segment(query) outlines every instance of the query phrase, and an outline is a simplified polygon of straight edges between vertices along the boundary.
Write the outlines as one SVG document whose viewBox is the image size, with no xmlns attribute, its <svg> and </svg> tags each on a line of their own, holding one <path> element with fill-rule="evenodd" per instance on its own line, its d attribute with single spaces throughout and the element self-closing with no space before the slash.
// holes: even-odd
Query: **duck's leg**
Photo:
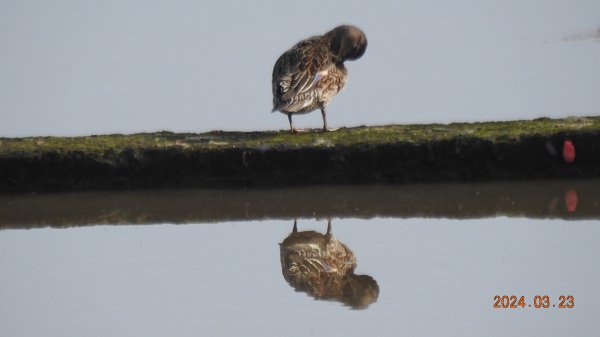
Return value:
<svg viewBox="0 0 600 337">
<path fill-rule="evenodd" d="M 288 118 L 289 122 L 290 128 L 291 133 L 296 133 L 299 131 L 293 127 L 292 119 L 292 115 L 291 113 L 287 113 Z"/>
<path fill-rule="evenodd" d="M 325 132 L 329 131 L 327 126 L 326 113 L 326 108 L 323 106 L 321 106 L 321 112 L 323 120 L 323 132 Z"/>
<path fill-rule="evenodd" d="M 321 111 L 323 119 L 323 132 L 332 131 L 336 131 L 340 129 L 338 128 L 328 128 L 327 124 L 326 115 L 326 109 L 325 107 L 321 107 Z"/>
</svg>

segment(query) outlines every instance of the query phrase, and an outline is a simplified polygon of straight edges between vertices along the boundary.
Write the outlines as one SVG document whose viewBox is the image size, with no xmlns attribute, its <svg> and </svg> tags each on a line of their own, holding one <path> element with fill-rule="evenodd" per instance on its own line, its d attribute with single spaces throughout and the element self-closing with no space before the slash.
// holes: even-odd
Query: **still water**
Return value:
<svg viewBox="0 0 600 337">
<path fill-rule="evenodd" d="M 289 190 L 96 192 L 69 194 L 0 196 L 0 336 L 368 336 L 591 336 L 600 334 L 600 297 L 600 181 L 559 181 L 555 182 L 396 186 L 314 187 Z M 503 309 L 502 295 L 522 297 L 524 306 Z M 494 296 L 500 296 L 498 309 Z"/>
</svg>

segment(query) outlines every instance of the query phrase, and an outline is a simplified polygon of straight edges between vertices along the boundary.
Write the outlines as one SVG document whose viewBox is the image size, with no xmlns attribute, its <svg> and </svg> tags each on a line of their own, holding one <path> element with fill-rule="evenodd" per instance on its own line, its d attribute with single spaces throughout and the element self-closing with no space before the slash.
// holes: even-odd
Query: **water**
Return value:
<svg viewBox="0 0 600 337">
<path fill-rule="evenodd" d="M 290 190 L 97 192 L 89 193 L 0 197 L 0 311 L 0 333 L 4 336 L 360 336 L 368 335 L 529 336 L 598 335 L 600 264 L 600 195 L 597 181 L 408 186 L 316 187 Z M 304 236 L 312 250 L 292 257 L 298 264 L 282 263 L 280 244 L 292 234 L 296 217 L 298 232 L 315 231 Z M 321 274 L 309 274 L 314 286 L 298 291 L 283 276 L 308 261 L 321 267 Z M 526 307 L 493 309 L 495 296 L 524 296 Z M 320 253 L 331 242 L 352 252 L 337 260 Z M 558 308 L 560 296 L 573 296 L 574 308 Z M 537 295 L 549 297 L 549 308 L 535 308 Z M 287 246 L 298 248 L 301 240 L 287 239 Z M 331 217 L 331 237 L 326 235 Z"/>
</svg>

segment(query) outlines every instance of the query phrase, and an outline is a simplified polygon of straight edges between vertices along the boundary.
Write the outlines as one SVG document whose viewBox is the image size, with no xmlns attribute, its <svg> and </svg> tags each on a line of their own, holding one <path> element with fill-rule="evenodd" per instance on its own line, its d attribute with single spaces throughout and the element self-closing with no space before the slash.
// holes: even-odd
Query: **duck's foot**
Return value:
<svg viewBox="0 0 600 337">
<path fill-rule="evenodd" d="M 291 132 L 292 134 L 296 134 L 305 132 L 307 131 L 303 129 L 293 128 L 292 127 Z"/>
</svg>

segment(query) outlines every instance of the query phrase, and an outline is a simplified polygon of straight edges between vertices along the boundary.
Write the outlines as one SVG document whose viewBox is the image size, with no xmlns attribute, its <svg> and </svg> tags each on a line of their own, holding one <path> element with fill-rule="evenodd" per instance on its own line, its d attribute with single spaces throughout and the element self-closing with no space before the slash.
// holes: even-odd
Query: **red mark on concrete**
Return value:
<svg viewBox="0 0 600 337">
<path fill-rule="evenodd" d="M 574 144 L 569 140 L 564 141 L 563 150 L 563 158 L 566 163 L 573 163 L 575 159 L 576 155 L 575 148 Z"/>
</svg>

